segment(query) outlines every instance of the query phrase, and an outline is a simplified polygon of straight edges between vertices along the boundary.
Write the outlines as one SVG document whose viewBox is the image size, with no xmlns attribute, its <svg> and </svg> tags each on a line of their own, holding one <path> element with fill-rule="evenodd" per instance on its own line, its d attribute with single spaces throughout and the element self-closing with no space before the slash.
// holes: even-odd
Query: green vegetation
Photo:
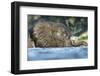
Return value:
<svg viewBox="0 0 100 76">
<path fill-rule="evenodd" d="M 78 40 L 87 42 L 88 38 L 88 35 L 86 31 L 85 33 L 84 33 L 80 35 Z"/>
</svg>

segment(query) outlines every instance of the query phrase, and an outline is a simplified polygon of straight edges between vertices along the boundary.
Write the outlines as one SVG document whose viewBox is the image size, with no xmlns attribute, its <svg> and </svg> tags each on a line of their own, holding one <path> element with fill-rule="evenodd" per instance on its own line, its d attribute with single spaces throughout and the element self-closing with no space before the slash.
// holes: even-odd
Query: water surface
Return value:
<svg viewBox="0 0 100 76">
<path fill-rule="evenodd" d="M 62 48 L 28 48 L 27 55 L 27 59 L 28 61 L 37 60 L 50 60 L 63 59 L 77 59 L 88 58 L 88 51 L 87 47 L 66 47 Z"/>
</svg>

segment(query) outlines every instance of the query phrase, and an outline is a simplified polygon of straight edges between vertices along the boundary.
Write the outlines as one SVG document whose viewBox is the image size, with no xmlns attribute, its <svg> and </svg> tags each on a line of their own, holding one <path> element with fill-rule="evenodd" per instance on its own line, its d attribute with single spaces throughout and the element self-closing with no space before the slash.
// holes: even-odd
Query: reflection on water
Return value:
<svg viewBox="0 0 100 76">
<path fill-rule="evenodd" d="M 28 50 L 27 57 L 28 61 L 37 60 L 50 60 L 63 59 L 77 59 L 88 58 L 88 48 L 86 47 L 67 47 L 63 48 L 28 48 Z"/>
</svg>

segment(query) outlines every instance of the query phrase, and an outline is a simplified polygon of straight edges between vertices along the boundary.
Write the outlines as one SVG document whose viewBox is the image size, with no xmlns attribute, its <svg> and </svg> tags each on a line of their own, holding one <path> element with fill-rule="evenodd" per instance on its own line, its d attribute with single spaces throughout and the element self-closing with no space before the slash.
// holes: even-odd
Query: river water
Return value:
<svg viewBox="0 0 100 76">
<path fill-rule="evenodd" d="M 66 47 L 62 48 L 28 48 L 27 55 L 27 59 L 28 61 L 39 60 L 51 60 L 64 59 L 79 59 L 88 58 L 88 48 L 86 47 Z"/>
</svg>

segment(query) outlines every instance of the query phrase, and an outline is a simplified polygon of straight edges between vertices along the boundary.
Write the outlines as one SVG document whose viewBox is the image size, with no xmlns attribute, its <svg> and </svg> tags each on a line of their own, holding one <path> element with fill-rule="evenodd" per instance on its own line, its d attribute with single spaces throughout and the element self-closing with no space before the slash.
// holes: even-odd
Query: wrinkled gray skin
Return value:
<svg viewBox="0 0 100 76">
<path fill-rule="evenodd" d="M 70 40 L 70 36 L 71 36 L 70 32 L 67 27 L 63 24 L 58 22 L 58 23 L 46 21 L 41 21 L 37 22 L 33 28 L 32 38 L 32 42 L 33 41 L 35 46 L 32 47 L 64 47 L 75 46 L 79 46 L 83 44 L 83 42 L 75 43 L 75 42 Z"/>
</svg>

